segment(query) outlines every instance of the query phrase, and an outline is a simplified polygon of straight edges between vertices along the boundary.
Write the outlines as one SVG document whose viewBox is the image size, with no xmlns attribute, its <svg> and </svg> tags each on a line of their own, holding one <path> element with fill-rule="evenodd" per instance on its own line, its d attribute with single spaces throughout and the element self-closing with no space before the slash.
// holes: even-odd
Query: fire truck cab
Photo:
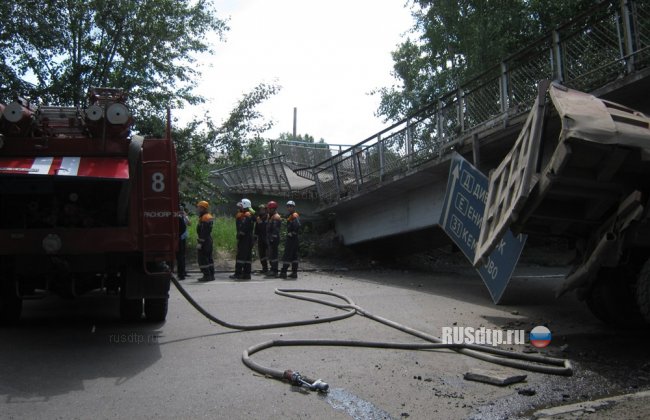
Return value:
<svg viewBox="0 0 650 420">
<path fill-rule="evenodd" d="M 18 96 L 7 105 L 0 103 L 0 323 L 14 322 L 20 318 L 23 299 L 48 292 L 67 297 L 77 297 L 87 292 L 99 290 L 119 296 L 121 317 L 126 320 L 136 320 L 165 321 L 171 272 L 178 244 L 178 191 L 175 152 L 168 123 L 166 138 L 145 138 L 131 134 L 132 116 L 126 104 L 126 94 L 120 89 L 94 88 L 89 91 L 87 107 L 34 106 Z"/>
</svg>

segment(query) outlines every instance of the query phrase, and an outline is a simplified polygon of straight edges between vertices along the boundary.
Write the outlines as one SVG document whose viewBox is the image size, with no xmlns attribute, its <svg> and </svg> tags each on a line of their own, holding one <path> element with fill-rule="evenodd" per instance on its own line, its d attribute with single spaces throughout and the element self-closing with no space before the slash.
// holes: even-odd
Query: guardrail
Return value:
<svg viewBox="0 0 650 420">
<path fill-rule="evenodd" d="M 245 165 L 228 167 L 213 172 L 214 176 L 223 183 L 225 187 L 243 193 L 263 193 L 267 194 L 291 192 L 291 187 L 285 169 L 285 164 L 283 156 L 276 156 L 252 161 Z"/>
<path fill-rule="evenodd" d="M 591 91 L 646 66 L 650 60 L 650 1 L 624 0 L 616 7 L 609 1 L 602 2 L 478 76 L 462 84 L 458 88 L 399 122 L 330 158 L 315 165 L 312 169 L 319 197 L 326 204 L 332 204 L 344 198 L 383 181 L 389 176 L 402 173 L 432 159 L 446 154 L 460 137 L 478 129 L 482 125 L 504 115 L 517 115 L 529 110 L 537 96 L 537 81 L 545 79 L 554 80 L 579 90 Z"/>
<path fill-rule="evenodd" d="M 273 140 L 269 141 L 271 156 L 283 155 L 287 163 L 303 167 L 312 167 L 353 146 L 352 144 L 347 144 L 311 143 L 303 141 Z"/>
<path fill-rule="evenodd" d="M 297 141 L 270 141 L 269 144 L 272 155 L 280 155 L 284 157 L 284 161 L 296 174 L 311 181 L 315 181 L 314 174 L 314 169 L 318 167 L 319 163 L 325 161 L 351 147 L 352 145 L 333 144 L 323 143 L 312 143 Z"/>
</svg>

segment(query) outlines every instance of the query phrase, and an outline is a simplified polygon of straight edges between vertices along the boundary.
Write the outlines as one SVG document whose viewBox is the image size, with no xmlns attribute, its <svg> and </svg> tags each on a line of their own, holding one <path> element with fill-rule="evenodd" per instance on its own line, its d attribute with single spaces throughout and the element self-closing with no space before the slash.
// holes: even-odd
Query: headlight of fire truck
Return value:
<svg viewBox="0 0 650 420">
<path fill-rule="evenodd" d="M 124 104 L 118 103 L 113 103 L 109 105 L 106 111 L 106 118 L 110 124 L 119 125 L 123 125 L 127 123 L 129 119 L 130 115 L 128 108 Z"/>
<path fill-rule="evenodd" d="M 103 108 L 100 106 L 95 104 L 88 107 L 85 112 L 87 119 L 91 121 L 96 122 L 100 120 L 103 116 Z"/>
<path fill-rule="evenodd" d="M 62 243 L 61 239 L 58 235 L 54 234 L 49 234 L 43 239 L 42 244 L 43 248 L 47 254 L 53 254 L 58 252 L 62 248 Z"/>
<path fill-rule="evenodd" d="M 12 123 L 17 123 L 24 119 L 28 119 L 32 114 L 30 110 L 18 102 L 12 102 L 6 106 L 2 114 L 4 118 L 8 121 Z"/>
</svg>

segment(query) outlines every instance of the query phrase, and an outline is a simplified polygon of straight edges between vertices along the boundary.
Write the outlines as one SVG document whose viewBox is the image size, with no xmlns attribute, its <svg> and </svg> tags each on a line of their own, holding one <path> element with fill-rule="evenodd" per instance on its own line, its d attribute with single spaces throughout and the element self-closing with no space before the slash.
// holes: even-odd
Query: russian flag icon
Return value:
<svg viewBox="0 0 650 420">
<path fill-rule="evenodd" d="M 543 348 L 549 345 L 551 341 L 551 331 L 547 327 L 541 326 L 537 326 L 531 330 L 530 335 L 530 341 L 533 346 L 539 348 Z"/>
</svg>

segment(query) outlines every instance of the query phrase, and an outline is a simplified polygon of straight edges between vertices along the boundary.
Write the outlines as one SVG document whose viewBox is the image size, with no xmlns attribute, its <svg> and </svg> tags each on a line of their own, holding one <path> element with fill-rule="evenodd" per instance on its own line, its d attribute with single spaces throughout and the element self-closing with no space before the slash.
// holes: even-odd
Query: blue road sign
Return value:
<svg viewBox="0 0 650 420">
<path fill-rule="evenodd" d="M 452 159 L 444 204 L 440 222 L 443 229 L 472 263 L 475 257 L 476 246 L 480 233 L 489 184 L 488 178 L 460 155 L 455 153 Z M 501 242 L 489 256 L 486 263 L 477 270 L 487 287 L 494 302 L 499 302 L 515 268 L 526 240 L 526 235 L 515 236 L 509 230 Z"/>
</svg>

